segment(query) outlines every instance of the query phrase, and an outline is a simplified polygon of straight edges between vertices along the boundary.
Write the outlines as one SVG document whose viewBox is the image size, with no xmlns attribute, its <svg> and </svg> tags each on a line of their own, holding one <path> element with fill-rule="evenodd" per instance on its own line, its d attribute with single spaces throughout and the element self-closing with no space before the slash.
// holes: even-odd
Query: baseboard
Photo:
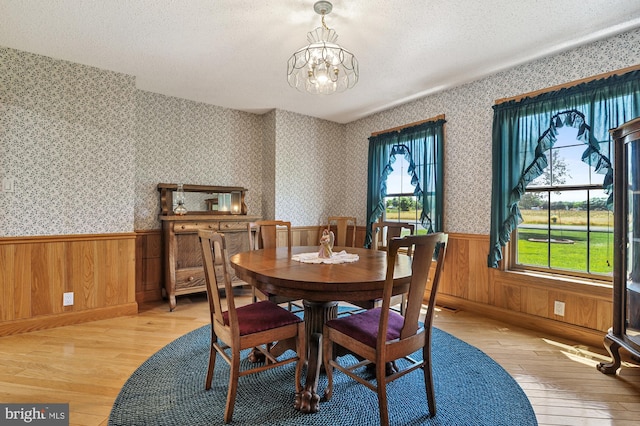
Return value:
<svg viewBox="0 0 640 426">
<path fill-rule="evenodd" d="M 594 330 L 562 322 L 504 309 L 489 305 L 474 302 L 453 296 L 443 294 L 439 294 L 437 300 L 437 304 L 448 308 L 466 310 L 496 320 L 524 328 L 551 334 L 560 338 L 567 339 L 598 348 L 602 348 L 605 334 L 598 330 Z"/>
<path fill-rule="evenodd" d="M 16 334 L 82 323 L 86 322 L 138 314 L 138 303 L 131 303 L 110 307 L 93 309 L 84 311 L 58 314 L 6 322 L 0 323 L 0 337 Z"/>
</svg>

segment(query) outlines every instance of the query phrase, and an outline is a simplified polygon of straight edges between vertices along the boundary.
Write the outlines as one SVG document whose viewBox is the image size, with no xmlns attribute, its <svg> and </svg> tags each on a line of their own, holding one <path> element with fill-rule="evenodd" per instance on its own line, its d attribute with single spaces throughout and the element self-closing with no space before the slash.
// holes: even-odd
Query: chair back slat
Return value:
<svg viewBox="0 0 640 426">
<path fill-rule="evenodd" d="M 279 220 L 266 220 L 249 223 L 248 225 L 250 249 L 255 249 L 274 248 L 278 247 L 278 231 L 281 229 L 286 228 L 287 239 L 286 243 L 288 248 L 291 248 L 292 244 L 291 222 Z"/>
<path fill-rule="evenodd" d="M 336 226 L 336 238 L 335 243 L 337 246 L 348 247 L 355 247 L 356 230 L 357 228 L 355 217 L 341 216 L 328 216 L 328 223 L 327 227 Z M 350 230 L 351 234 L 351 238 L 348 241 L 347 239 Z"/>
<path fill-rule="evenodd" d="M 428 315 L 432 314 L 435 304 L 435 297 L 439 283 L 440 273 L 443 263 L 448 235 L 441 233 L 407 236 L 401 238 L 395 238 L 391 240 L 388 249 L 388 269 L 385 284 L 382 309 L 386 314 L 381 315 L 381 322 L 379 332 L 379 339 L 386 340 L 386 332 L 388 321 L 388 310 L 393 289 L 393 278 L 396 260 L 400 248 L 413 248 L 412 265 L 412 274 L 407 298 L 407 304 L 404 314 L 404 322 L 401 332 L 400 338 L 404 339 L 416 334 L 422 328 L 419 324 L 421 310 L 434 256 L 436 260 L 436 269 L 431 282 L 431 290 L 428 305 Z M 433 318 L 425 319 L 424 327 L 430 327 Z"/>
<path fill-rule="evenodd" d="M 223 314 L 220 290 L 224 289 L 225 293 L 230 324 L 237 326 L 234 297 L 230 273 L 227 267 L 227 250 L 224 235 L 213 231 L 203 230 L 199 230 L 198 234 L 201 243 L 203 260 L 203 265 L 211 316 L 211 321 L 224 325 Z M 218 283 L 218 278 L 216 274 L 216 266 L 222 269 L 223 283 Z"/>
</svg>

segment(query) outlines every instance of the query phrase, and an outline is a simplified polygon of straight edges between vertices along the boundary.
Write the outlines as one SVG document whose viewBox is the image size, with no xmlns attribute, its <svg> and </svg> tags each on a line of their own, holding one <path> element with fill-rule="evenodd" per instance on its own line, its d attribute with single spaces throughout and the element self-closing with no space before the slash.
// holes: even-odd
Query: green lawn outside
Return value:
<svg viewBox="0 0 640 426">
<path fill-rule="evenodd" d="M 590 260 L 589 271 L 587 271 L 587 231 L 577 231 L 555 230 L 551 234 L 552 239 L 570 239 L 574 244 L 567 244 L 551 243 L 551 268 L 602 274 L 611 274 L 613 269 L 613 226 L 612 213 L 605 211 L 596 211 L 591 214 L 591 225 L 610 228 L 611 232 L 591 232 Z M 529 238 L 540 239 L 547 239 L 547 231 L 543 229 L 519 229 L 518 234 L 518 264 L 548 268 L 548 243 L 529 241 Z M 580 225 L 585 226 L 587 222 L 586 212 L 558 211 L 556 225 Z M 416 218 L 416 210 L 398 212 L 397 209 L 386 209 L 387 220 L 415 222 Z M 522 214 L 526 224 L 545 224 L 549 222 L 545 212 L 531 210 L 523 210 Z M 426 234 L 426 230 L 420 229 L 417 234 Z"/>
<path fill-rule="evenodd" d="M 551 238 L 556 240 L 565 239 L 572 240 L 572 244 L 551 243 L 551 268 L 605 274 L 611 274 L 613 269 L 613 234 L 605 232 L 591 232 L 590 260 L 589 271 L 587 271 L 587 231 L 552 231 Z M 549 243 L 529 241 L 530 238 L 543 240 L 547 238 L 547 231 L 543 229 L 520 229 L 518 233 L 518 264 L 548 267 L 548 253 Z"/>
</svg>

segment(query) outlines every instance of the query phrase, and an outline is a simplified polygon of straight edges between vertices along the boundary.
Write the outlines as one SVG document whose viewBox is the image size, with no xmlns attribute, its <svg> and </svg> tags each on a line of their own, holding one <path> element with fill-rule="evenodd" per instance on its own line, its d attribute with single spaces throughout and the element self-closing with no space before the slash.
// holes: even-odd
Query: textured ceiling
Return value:
<svg viewBox="0 0 640 426">
<path fill-rule="evenodd" d="M 356 55 L 360 65 L 360 80 L 354 88 L 339 94 L 316 96 L 298 92 L 287 85 L 286 62 L 293 52 L 307 44 L 306 34 L 320 25 L 320 16 L 313 11 L 314 0 L 182 0 L 0 0 L 0 46 L 8 47 L 133 75 L 140 89 L 245 111 L 260 113 L 276 108 L 338 122 L 345 123 L 440 90 L 455 86 L 537 58 L 640 27 L 640 0 L 333 0 L 333 13 L 326 17 L 326 24 L 337 32 L 339 43 Z"/>
</svg>

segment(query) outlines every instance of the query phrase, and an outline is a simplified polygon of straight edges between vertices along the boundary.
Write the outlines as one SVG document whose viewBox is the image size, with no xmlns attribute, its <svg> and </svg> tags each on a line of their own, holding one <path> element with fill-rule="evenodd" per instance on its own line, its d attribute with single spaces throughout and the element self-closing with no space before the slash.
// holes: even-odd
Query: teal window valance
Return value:
<svg viewBox="0 0 640 426">
<path fill-rule="evenodd" d="M 387 194 L 387 177 L 392 172 L 394 163 L 397 155 L 403 155 L 409 165 L 408 172 L 411 178 L 411 183 L 414 187 L 414 195 L 421 201 L 422 207 L 420 214 L 420 222 L 430 232 L 442 231 L 443 191 L 443 155 L 444 119 L 437 119 L 399 130 L 376 135 L 369 138 L 367 205 L 367 232 L 364 246 L 369 247 L 372 241 L 372 224 L 382 216 L 385 210 L 384 200 Z"/>
<path fill-rule="evenodd" d="M 578 129 L 578 137 L 585 145 L 582 161 L 594 167 L 596 173 L 605 174 L 603 189 L 612 196 L 612 162 L 607 153 L 600 152 L 600 143 L 611 139 L 608 131 L 640 115 L 640 70 L 635 70 L 624 74 L 607 77 L 516 101 L 508 101 L 494 106 L 492 144 L 492 191 L 490 245 L 488 263 L 489 267 L 497 267 L 502 258 L 502 249 L 510 239 L 511 234 L 522 220 L 518 204 L 528 184 L 542 174 L 547 165 L 545 153 L 556 143 L 557 127 L 570 126 Z"/>
</svg>

